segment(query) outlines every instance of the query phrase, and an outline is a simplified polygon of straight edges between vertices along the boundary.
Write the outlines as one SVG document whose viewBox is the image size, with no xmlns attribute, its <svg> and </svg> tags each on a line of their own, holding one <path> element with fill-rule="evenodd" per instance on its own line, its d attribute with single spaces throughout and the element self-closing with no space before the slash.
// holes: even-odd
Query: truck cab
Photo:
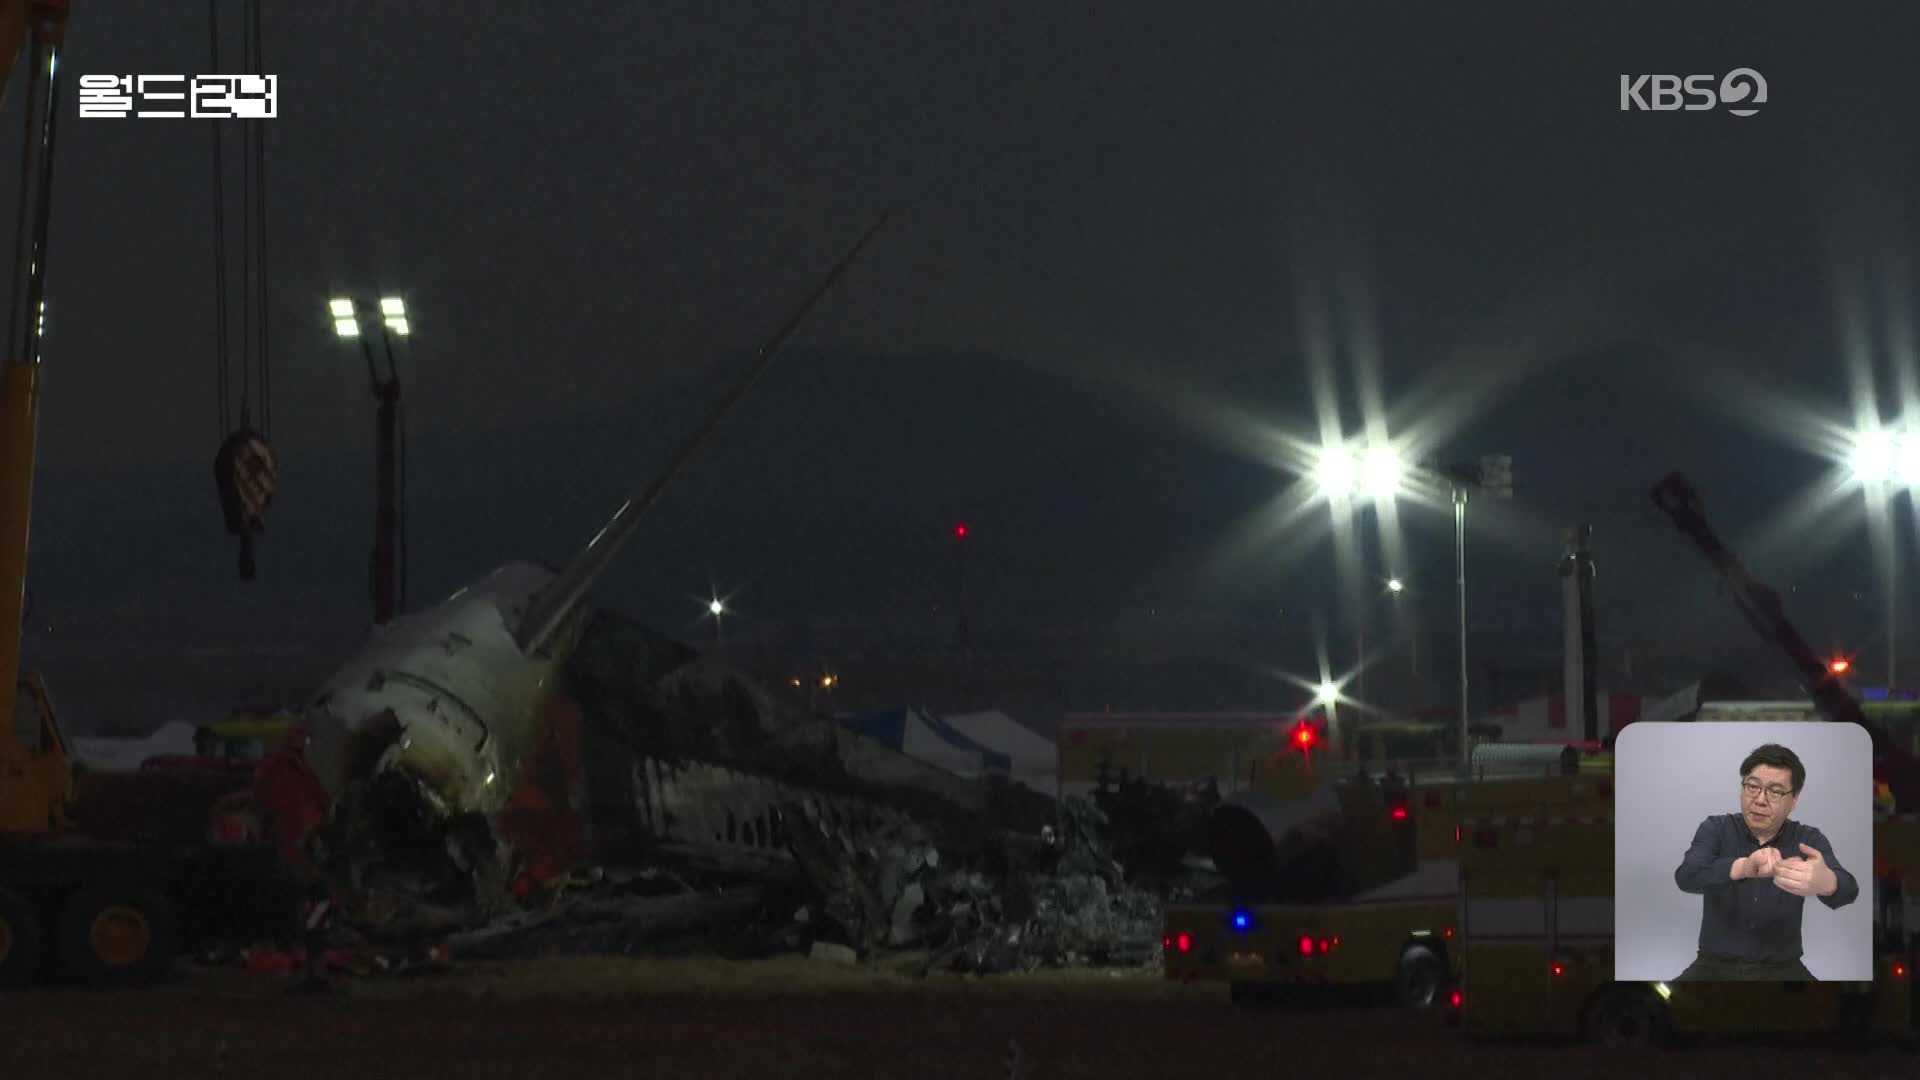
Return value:
<svg viewBox="0 0 1920 1080">
<path fill-rule="evenodd" d="M 0 834 L 40 835 L 65 827 L 73 790 L 70 753 L 47 690 L 38 673 L 26 673 L 17 682 L 10 722 L 0 743 Z"/>
</svg>

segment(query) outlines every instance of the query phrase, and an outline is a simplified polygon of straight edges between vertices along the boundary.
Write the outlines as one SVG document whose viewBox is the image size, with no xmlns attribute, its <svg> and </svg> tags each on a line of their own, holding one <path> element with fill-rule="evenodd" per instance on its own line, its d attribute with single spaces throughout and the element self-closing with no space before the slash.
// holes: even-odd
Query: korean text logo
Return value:
<svg viewBox="0 0 1920 1080">
<path fill-rule="evenodd" d="M 127 118 L 264 119 L 277 117 L 277 75 L 240 75 L 140 75 L 136 76 L 84 75 L 79 78 L 79 115 L 83 118 Z"/>
<path fill-rule="evenodd" d="M 1620 111 L 1704 111 L 1723 106 L 1734 116 L 1751 118 L 1768 99 L 1767 80 L 1753 68 L 1737 68 L 1720 78 L 1710 75 L 1658 75 L 1620 76 Z M 1694 99 L 1683 105 L 1683 98 Z"/>
</svg>

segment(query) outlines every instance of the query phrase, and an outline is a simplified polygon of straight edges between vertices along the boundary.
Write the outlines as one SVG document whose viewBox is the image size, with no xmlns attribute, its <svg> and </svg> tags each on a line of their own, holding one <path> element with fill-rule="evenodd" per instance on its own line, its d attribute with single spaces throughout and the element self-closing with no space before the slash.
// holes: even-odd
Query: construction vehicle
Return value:
<svg viewBox="0 0 1920 1080">
<path fill-rule="evenodd" d="M 1225 895 L 1168 907 L 1162 941 L 1168 980 L 1226 982 L 1235 1001 L 1257 997 L 1277 984 L 1391 988 L 1397 1003 L 1417 1010 L 1440 1007 L 1459 976 L 1455 937 L 1458 911 L 1457 831 L 1461 817 L 1500 812 L 1503 807 L 1553 805 L 1566 817 L 1607 813 L 1612 795 L 1611 762 L 1605 754 L 1586 754 L 1571 771 L 1557 757 L 1551 772 L 1463 780 L 1457 769 L 1436 771 L 1430 778 L 1362 775 L 1329 779 L 1306 792 L 1277 793 L 1273 787 L 1243 792 L 1216 809 L 1209 826 L 1209 854 L 1228 884 Z M 1316 734 L 1275 772 L 1312 772 L 1311 755 L 1325 736 Z"/>
<path fill-rule="evenodd" d="M 72 755 L 46 686 L 36 674 L 21 671 L 23 614 L 37 425 L 53 136 L 59 108 L 59 59 L 69 8 L 68 0 L 8 0 L 0 5 L 0 85 L 21 56 L 27 67 L 27 139 L 10 322 L 0 388 L 0 570 L 0 685 L 16 686 L 11 722 L 0 730 L 0 985 L 18 985 L 52 969 L 86 984 L 149 979 L 167 972 L 179 950 L 232 937 L 275 936 L 289 931 L 298 895 L 270 849 L 113 840 L 83 835 L 74 828 L 75 782 Z"/>
<path fill-rule="evenodd" d="M 1911 751 L 1856 701 L 1785 616 L 1778 593 L 1755 580 L 1712 530 L 1689 483 L 1675 472 L 1653 489 L 1652 499 L 1701 550 L 1752 627 L 1786 656 L 1819 718 L 1864 726 L 1873 741 L 1877 806 L 1874 834 L 1874 979 L 1870 982 L 1710 984 L 1623 983 L 1613 980 L 1613 833 L 1611 821 L 1564 822 L 1541 813 L 1494 815 L 1462 822 L 1459 930 L 1463 957 L 1461 986 L 1451 995 L 1452 1019 L 1471 1034 L 1578 1035 L 1608 1043 L 1649 1043 L 1671 1034 L 1825 1032 L 1876 1033 L 1910 1039 L 1920 1028 L 1920 1003 L 1911 990 L 1911 972 L 1920 955 L 1920 813 L 1920 770 Z M 1680 709 L 1676 719 L 1806 719 L 1810 709 L 1797 703 L 1706 704 Z"/>
<path fill-rule="evenodd" d="M 1583 820 L 1611 813 L 1611 755 L 1599 751 L 1598 713 L 1594 706 L 1591 570 L 1584 527 L 1572 530 L 1561 567 L 1568 624 L 1565 677 L 1570 739 L 1562 746 L 1487 744 L 1476 748 L 1466 771 L 1455 762 L 1397 762 L 1349 776 L 1324 716 L 1303 713 L 1283 739 L 1287 747 L 1252 789 L 1238 793 L 1215 811 L 1210 826 L 1210 855 L 1228 883 L 1226 895 L 1168 907 L 1163 938 L 1166 977 L 1178 981 L 1224 981 L 1236 1000 L 1258 995 L 1276 984 L 1314 984 L 1334 987 L 1389 986 L 1400 1005 L 1422 1010 L 1444 1006 L 1459 975 L 1457 848 L 1461 818 L 1548 806 L 1556 816 Z M 1431 746 L 1454 735 L 1398 725 L 1352 724 L 1354 739 L 1380 749 L 1383 734 Z M 1323 748 L 1331 768 L 1314 763 Z"/>
</svg>

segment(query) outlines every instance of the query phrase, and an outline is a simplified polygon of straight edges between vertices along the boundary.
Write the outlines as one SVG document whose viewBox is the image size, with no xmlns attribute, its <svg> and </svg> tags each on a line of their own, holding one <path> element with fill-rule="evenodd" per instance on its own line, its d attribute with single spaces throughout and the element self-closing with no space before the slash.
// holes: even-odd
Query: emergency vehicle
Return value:
<svg viewBox="0 0 1920 1080">
<path fill-rule="evenodd" d="M 1550 808 L 1559 817 L 1610 815 L 1612 755 L 1602 752 L 1593 684 L 1591 570 L 1584 527 L 1571 530 L 1561 568 L 1567 625 L 1566 679 L 1569 732 L 1581 741 L 1555 747 L 1493 742 L 1474 747 L 1469 769 L 1438 756 L 1452 751 L 1457 729 L 1435 724 L 1349 723 L 1335 739 L 1323 714 L 1301 715 L 1264 772 L 1213 813 L 1209 839 L 1213 863 L 1230 883 L 1230 896 L 1168 907 L 1163 938 L 1164 970 L 1170 981 L 1226 981 L 1236 1001 L 1275 985 L 1391 986 L 1399 1004 L 1426 1010 L 1447 1004 L 1460 974 L 1458 849 L 1462 818 Z M 1400 752 L 1417 746 L 1429 752 L 1426 763 L 1407 762 Z M 1356 760 L 1393 762 L 1401 763 L 1354 771 Z"/>
<path fill-rule="evenodd" d="M 1611 817 L 1577 820 L 1541 813 L 1476 817 L 1461 823 L 1459 938 L 1461 985 L 1450 994 L 1451 1018 L 1469 1033 L 1485 1035 L 1577 1035 L 1607 1043 L 1650 1043 L 1672 1034 L 1859 1032 L 1910 1038 L 1920 1031 L 1920 1001 L 1911 990 L 1911 973 L 1920 953 L 1920 767 L 1907 742 L 1862 710 L 1842 682 L 1845 666 L 1821 661 L 1783 614 L 1778 594 L 1755 580 L 1713 533 L 1689 484 L 1676 472 L 1653 489 L 1653 500 L 1705 554 L 1751 625 L 1786 654 L 1819 717 L 1866 727 L 1874 743 L 1876 813 L 1872 883 L 1875 976 L 1871 982 L 1665 984 L 1613 981 L 1613 838 Z M 1753 704 L 1706 705 L 1681 720 L 1754 719 L 1761 709 Z M 1805 706 L 1779 710 L 1781 719 L 1805 719 Z"/>
<path fill-rule="evenodd" d="M 1875 824 L 1875 979 L 1869 982 L 1663 984 L 1614 982 L 1613 816 L 1564 817 L 1544 808 L 1539 812 L 1468 818 L 1461 822 L 1458 934 L 1462 979 L 1448 1001 L 1465 1031 L 1475 1035 L 1576 1036 L 1607 1043 L 1642 1044 L 1673 1034 L 1857 1031 L 1906 1036 L 1918 1030 L 1910 976 L 1920 939 L 1920 913 L 1910 898 L 1920 895 L 1920 814 L 1882 818 Z"/>
<path fill-rule="evenodd" d="M 1295 756 L 1272 767 L 1268 783 L 1242 793 L 1214 812 L 1209 852 L 1232 888 L 1228 897 L 1168 906 L 1163 939 L 1164 969 L 1169 981 L 1224 981 L 1237 1002 L 1276 986 L 1391 987 L 1396 1002 L 1419 1010 L 1443 1006 L 1458 977 L 1456 930 L 1459 907 L 1458 822 L 1463 814 L 1494 814 L 1507 807 L 1558 806 L 1564 814 L 1600 814 L 1612 799 L 1610 755 L 1586 754 L 1570 774 L 1557 762 L 1553 771 L 1460 780 L 1457 770 L 1439 769 L 1431 777 L 1364 774 L 1338 778 L 1316 777 L 1312 753 L 1327 742 L 1323 726 L 1303 720 L 1293 739 Z"/>
</svg>

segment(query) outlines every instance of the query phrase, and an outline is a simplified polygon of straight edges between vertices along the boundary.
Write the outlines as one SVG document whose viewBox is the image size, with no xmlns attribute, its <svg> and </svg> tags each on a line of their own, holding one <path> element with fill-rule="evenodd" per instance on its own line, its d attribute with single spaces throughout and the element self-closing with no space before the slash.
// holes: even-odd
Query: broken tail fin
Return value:
<svg viewBox="0 0 1920 1080">
<path fill-rule="evenodd" d="M 644 490 L 628 499 L 550 586 L 534 599 L 515 634 L 522 652 L 529 655 L 546 649 L 602 576 L 639 521 L 702 444 L 758 380 L 793 333 L 886 223 L 888 215 L 884 212 L 830 271 L 794 314 L 759 351 L 751 368 L 675 453 L 660 474 Z"/>
</svg>

